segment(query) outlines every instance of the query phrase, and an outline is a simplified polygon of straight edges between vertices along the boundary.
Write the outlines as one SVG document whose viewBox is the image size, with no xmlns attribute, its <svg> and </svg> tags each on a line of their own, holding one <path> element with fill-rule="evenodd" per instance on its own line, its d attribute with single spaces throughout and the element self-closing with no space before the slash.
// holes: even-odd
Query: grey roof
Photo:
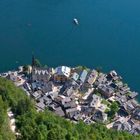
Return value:
<svg viewBox="0 0 140 140">
<path fill-rule="evenodd" d="M 138 135 L 136 134 L 140 134 L 140 124 L 135 124 L 133 127 L 132 132 L 131 130 L 132 134 Z"/>
<path fill-rule="evenodd" d="M 139 106 L 138 102 L 134 99 L 132 99 L 131 102 L 135 108 L 136 107 Z"/>
<path fill-rule="evenodd" d="M 117 101 L 122 105 L 127 102 L 127 98 L 124 94 L 124 96 L 118 95 L 119 96 L 115 97 L 116 101 Z"/>
<path fill-rule="evenodd" d="M 58 95 L 58 92 L 50 92 L 49 95 L 53 101 Z"/>
<path fill-rule="evenodd" d="M 88 106 L 82 106 L 81 109 L 82 114 L 86 114 L 84 115 L 88 116 L 94 113 L 94 109 Z"/>
<path fill-rule="evenodd" d="M 94 113 L 91 119 L 92 119 L 92 120 L 104 122 L 107 121 L 107 114 L 98 110 L 96 110 L 95 115 Z"/>
<path fill-rule="evenodd" d="M 66 109 L 66 112 L 67 114 L 71 112 L 75 112 L 76 111 L 77 113 L 78 109 L 76 108 L 68 108 L 70 109 Z"/>
<path fill-rule="evenodd" d="M 122 108 L 124 108 L 125 109 L 127 113 L 131 113 L 135 108 L 131 102 L 132 101 L 129 101 L 127 102 L 123 104 L 122 103 Z"/>
<path fill-rule="evenodd" d="M 71 101 L 72 100 L 68 97 L 66 97 L 62 100 L 62 104 L 64 104 Z"/>
<path fill-rule="evenodd" d="M 100 100 L 101 102 L 101 98 L 98 96 L 94 94 L 93 94 L 91 103 L 90 104 L 91 107 L 95 107 Z"/>
<path fill-rule="evenodd" d="M 77 106 L 75 102 L 73 101 L 69 101 L 71 102 L 68 102 L 63 105 L 65 109 L 66 108 L 75 108 Z"/>
<path fill-rule="evenodd" d="M 61 107 L 57 107 L 59 108 L 55 108 L 55 113 L 60 116 L 65 116 L 65 114 Z"/>
<path fill-rule="evenodd" d="M 45 108 L 45 106 L 44 102 L 38 102 L 37 104 L 36 102 L 36 107 L 42 110 L 46 109 Z"/>
<path fill-rule="evenodd" d="M 133 110 L 135 108 L 132 103 L 133 102 L 130 101 L 126 102 L 127 106 L 127 108 L 130 108 L 128 109 Z"/>
<path fill-rule="evenodd" d="M 98 80 L 96 80 L 100 83 L 98 84 L 105 83 L 107 80 L 106 75 L 105 74 L 101 74 L 98 78 Z"/>
<path fill-rule="evenodd" d="M 44 93 L 49 92 L 53 90 L 54 85 L 52 81 L 48 81 L 50 82 L 44 83 L 44 84 L 41 88 Z"/>
<path fill-rule="evenodd" d="M 114 92 L 114 90 L 112 89 L 113 88 L 107 85 L 102 84 L 98 86 L 98 88 L 101 92 L 101 93 L 105 95 L 103 96 L 107 96 L 107 97 L 112 95 Z"/>
<path fill-rule="evenodd" d="M 140 107 L 137 107 L 133 112 L 133 117 L 138 120 L 140 120 Z"/>
<path fill-rule="evenodd" d="M 124 82 L 120 81 L 116 83 L 115 83 L 118 88 L 122 88 L 123 87 L 123 83 Z"/>
<path fill-rule="evenodd" d="M 70 97 L 75 91 L 73 87 L 68 87 L 63 93 L 64 95 Z"/>
<path fill-rule="evenodd" d="M 53 102 L 52 103 L 48 105 L 49 109 L 53 111 L 57 110 L 55 109 L 58 108 L 59 106 L 57 103 Z"/>
<path fill-rule="evenodd" d="M 80 79 L 84 84 L 87 74 L 89 73 L 85 70 L 84 69 L 80 75 Z"/>
<path fill-rule="evenodd" d="M 82 115 L 80 114 L 76 114 L 72 117 L 75 118 L 73 119 L 77 121 L 82 119 Z"/>
<path fill-rule="evenodd" d="M 114 123 L 113 126 L 114 129 L 126 131 L 131 131 L 131 124 L 130 126 L 129 122 L 125 121 L 126 122 L 123 122 L 118 121 Z"/>
<path fill-rule="evenodd" d="M 45 104 L 48 105 L 51 103 L 52 103 L 52 101 L 49 97 L 48 99 L 48 96 L 45 95 L 41 98 L 43 98 Z"/>
<path fill-rule="evenodd" d="M 37 91 L 33 93 L 32 92 L 32 96 L 36 99 L 40 98 L 42 93 L 41 91 Z"/>
<path fill-rule="evenodd" d="M 89 118 L 88 118 L 83 121 L 87 124 L 90 124 L 94 122 Z"/>
<path fill-rule="evenodd" d="M 130 96 L 130 98 L 134 98 L 139 94 L 137 92 L 130 92 L 129 98 Z"/>
<path fill-rule="evenodd" d="M 33 89 L 37 88 L 37 86 L 36 82 L 33 82 L 31 85 L 32 89 L 35 90 Z"/>
<path fill-rule="evenodd" d="M 130 92 L 130 88 L 126 86 L 124 86 L 121 88 L 121 92 L 122 91 L 125 93 Z"/>
</svg>

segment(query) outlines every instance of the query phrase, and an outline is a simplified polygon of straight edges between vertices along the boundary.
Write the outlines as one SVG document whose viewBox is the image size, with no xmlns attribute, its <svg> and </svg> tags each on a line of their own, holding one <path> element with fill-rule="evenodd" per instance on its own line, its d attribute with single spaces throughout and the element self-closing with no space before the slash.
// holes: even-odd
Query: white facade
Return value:
<svg viewBox="0 0 140 140">
<path fill-rule="evenodd" d="M 55 70 L 55 74 L 59 75 L 63 75 L 67 77 L 67 78 L 70 77 L 71 69 L 70 67 L 64 66 L 59 66 L 61 67 L 57 67 Z"/>
</svg>

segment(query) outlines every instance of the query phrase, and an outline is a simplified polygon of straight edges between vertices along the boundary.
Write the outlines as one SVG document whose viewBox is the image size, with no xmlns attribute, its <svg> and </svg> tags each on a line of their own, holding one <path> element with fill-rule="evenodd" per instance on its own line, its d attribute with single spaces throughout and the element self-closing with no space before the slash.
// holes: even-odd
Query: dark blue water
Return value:
<svg viewBox="0 0 140 140">
<path fill-rule="evenodd" d="M 26 64 L 31 62 L 31 56 L 32 52 L 45 64 L 50 66 L 65 65 L 75 66 L 76 65 L 85 65 L 92 68 L 100 66 L 102 67 L 104 71 L 109 71 L 115 69 L 124 79 L 130 86 L 133 89 L 140 92 L 140 78 L 139 74 L 140 70 L 140 10 L 140 0 L 67 0 L 21 0 L 1 0 L 0 3 L 0 71 L 5 71 L 19 65 Z M 74 16 L 78 18 L 80 25 L 76 27 L 73 23 Z"/>
</svg>

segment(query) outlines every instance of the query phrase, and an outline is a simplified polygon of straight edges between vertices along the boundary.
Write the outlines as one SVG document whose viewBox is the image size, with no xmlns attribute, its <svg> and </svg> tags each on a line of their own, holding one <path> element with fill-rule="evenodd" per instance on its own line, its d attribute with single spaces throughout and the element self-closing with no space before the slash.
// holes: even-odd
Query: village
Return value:
<svg viewBox="0 0 140 140">
<path fill-rule="evenodd" d="M 140 134 L 140 105 L 135 99 L 138 94 L 137 92 L 131 91 L 127 84 L 123 83 L 122 77 L 118 75 L 116 71 L 112 71 L 107 74 L 98 71 L 94 69 L 89 69 L 82 67 L 77 67 L 73 68 L 65 66 L 61 66 L 54 68 L 50 68 L 38 67 L 34 66 L 34 62 L 32 62 L 32 66 L 28 66 L 28 71 L 26 74 L 23 66 L 21 66 L 15 71 L 10 71 L 6 73 L 1 73 L 0 77 L 4 77 L 14 82 L 16 86 L 22 88 L 28 96 L 35 100 L 36 106 L 37 111 L 42 111 L 46 109 L 46 108 L 58 115 L 74 122 L 75 123 L 80 120 L 84 121 L 87 124 L 89 124 L 97 122 L 105 124 L 108 129 L 112 128 L 121 131 L 119 130 L 127 131 L 133 134 Z M 116 108 L 113 111 L 113 106 Z"/>
</svg>

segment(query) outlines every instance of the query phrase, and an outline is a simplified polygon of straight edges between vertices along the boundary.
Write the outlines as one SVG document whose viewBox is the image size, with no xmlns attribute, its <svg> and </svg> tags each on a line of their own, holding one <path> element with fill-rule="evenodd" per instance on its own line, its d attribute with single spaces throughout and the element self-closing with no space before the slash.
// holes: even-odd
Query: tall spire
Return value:
<svg viewBox="0 0 140 140">
<path fill-rule="evenodd" d="M 33 52 L 32 53 L 32 67 L 36 66 L 35 65 L 35 58 Z"/>
</svg>

